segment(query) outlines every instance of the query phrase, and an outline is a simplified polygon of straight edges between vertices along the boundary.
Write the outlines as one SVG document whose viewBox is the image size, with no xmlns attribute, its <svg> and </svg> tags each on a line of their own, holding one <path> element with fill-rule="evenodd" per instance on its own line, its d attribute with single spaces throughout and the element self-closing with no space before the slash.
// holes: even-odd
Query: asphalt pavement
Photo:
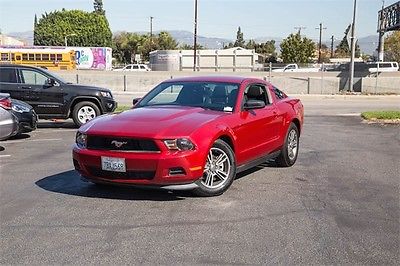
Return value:
<svg viewBox="0 0 400 266">
<path fill-rule="evenodd" d="M 400 127 L 396 125 L 365 124 L 357 114 L 363 110 L 399 108 L 399 99 L 394 96 L 381 99 L 304 98 L 306 117 L 297 164 L 290 168 L 279 168 L 269 161 L 240 175 L 226 193 L 219 197 L 201 198 L 193 196 L 188 192 L 112 187 L 100 187 L 81 181 L 72 164 L 71 149 L 76 130 L 70 121 L 58 123 L 41 121 L 37 130 L 20 138 L 0 142 L 3 149 L 0 153 L 0 264 L 163 264 L 167 265 L 222 264 L 256 265 L 261 264 L 368 264 L 399 265 L 400 171 L 399 167 Z"/>
</svg>

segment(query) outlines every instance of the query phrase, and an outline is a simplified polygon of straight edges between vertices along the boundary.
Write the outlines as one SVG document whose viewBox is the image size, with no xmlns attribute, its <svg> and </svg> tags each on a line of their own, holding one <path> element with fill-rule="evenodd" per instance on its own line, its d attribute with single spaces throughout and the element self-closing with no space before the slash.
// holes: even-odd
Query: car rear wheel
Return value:
<svg viewBox="0 0 400 266">
<path fill-rule="evenodd" d="M 73 110 L 72 117 L 74 121 L 74 123 L 78 126 L 80 126 L 84 124 L 98 116 L 101 113 L 99 109 L 96 104 L 92 103 L 93 102 L 83 101 L 85 102 L 80 102 L 76 104 Z"/>
<path fill-rule="evenodd" d="M 236 166 L 235 157 L 233 152 L 230 146 L 225 142 L 221 140 L 217 140 L 213 145 L 209 151 L 204 169 L 203 177 L 197 182 L 198 187 L 193 191 L 196 195 L 203 196 L 215 196 L 220 195 L 228 189 L 232 183 L 236 173 Z"/>
<path fill-rule="evenodd" d="M 291 123 L 289 127 L 288 131 L 286 135 L 284 144 L 281 150 L 281 152 L 276 161 L 277 161 L 278 165 L 282 167 L 289 167 L 293 165 L 296 161 L 297 159 L 299 147 L 299 132 L 297 126 L 293 123 Z"/>
</svg>

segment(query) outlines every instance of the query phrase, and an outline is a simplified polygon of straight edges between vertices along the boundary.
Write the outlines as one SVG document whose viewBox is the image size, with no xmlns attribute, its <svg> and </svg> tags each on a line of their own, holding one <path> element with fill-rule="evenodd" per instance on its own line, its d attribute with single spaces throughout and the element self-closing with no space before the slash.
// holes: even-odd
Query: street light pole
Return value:
<svg viewBox="0 0 400 266">
<path fill-rule="evenodd" d="M 195 10 L 194 27 L 194 58 L 193 71 L 196 71 L 197 59 L 197 25 L 198 7 L 198 2 L 199 1 L 195 0 Z"/>
<path fill-rule="evenodd" d="M 351 92 L 353 92 L 354 74 L 354 66 L 355 52 L 356 42 L 355 37 L 355 33 L 357 5 L 357 0 L 354 0 L 353 17 L 351 31 L 351 54 L 350 71 L 349 90 Z"/>
<path fill-rule="evenodd" d="M 69 36 L 76 36 L 76 34 L 74 33 L 70 34 L 68 34 L 64 36 L 64 42 L 66 48 L 68 46 L 67 39 Z"/>
<path fill-rule="evenodd" d="M 322 32 L 324 29 L 328 29 L 327 28 L 323 28 L 323 24 L 321 23 L 320 22 L 319 28 L 315 28 L 318 29 L 319 29 L 320 33 L 319 38 L 319 50 L 318 63 L 321 63 L 321 57 L 322 41 Z"/>
</svg>

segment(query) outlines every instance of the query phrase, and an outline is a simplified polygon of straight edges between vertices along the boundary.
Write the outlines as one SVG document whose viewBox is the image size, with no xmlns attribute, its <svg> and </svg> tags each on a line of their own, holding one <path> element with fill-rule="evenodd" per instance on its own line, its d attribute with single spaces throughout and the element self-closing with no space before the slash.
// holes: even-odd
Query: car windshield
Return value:
<svg viewBox="0 0 400 266">
<path fill-rule="evenodd" d="M 159 85 L 141 100 L 136 107 L 167 105 L 175 105 L 182 106 L 199 107 L 218 111 L 231 112 L 233 111 L 236 101 L 238 92 L 239 84 L 233 83 L 207 82 L 166 82 Z"/>
</svg>

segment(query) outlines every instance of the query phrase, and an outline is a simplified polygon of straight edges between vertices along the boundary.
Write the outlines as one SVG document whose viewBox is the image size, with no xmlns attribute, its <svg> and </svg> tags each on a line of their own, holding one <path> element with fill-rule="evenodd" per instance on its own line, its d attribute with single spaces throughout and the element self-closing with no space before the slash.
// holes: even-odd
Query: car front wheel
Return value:
<svg viewBox="0 0 400 266">
<path fill-rule="evenodd" d="M 195 194 L 201 196 L 217 196 L 222 194 L 229 188 L 232 183 L 236 173 L 236 166 L 235 157 L 233 152 L 231 148 L 227 143 L 222 140 L 217 140 L 213 145 L 209 151 L 207 157 L 206 163 L 204 167 L 204 172 L 202 177 L 197 183 L 198 187 L 194 191 Z"/>
<path fill-rule="evenodd" d="M 100 115 L 100 111 L 96 104 L 92 103 L 93 102 L 83 101 L 85 102 L 80 102 L 76 104 L 73 110 L 72 117 L 74 121 L 74 123 L 78 126 L 80 126 L 84 124 L 93 119 L 99 115 Z"/>
</svg>

